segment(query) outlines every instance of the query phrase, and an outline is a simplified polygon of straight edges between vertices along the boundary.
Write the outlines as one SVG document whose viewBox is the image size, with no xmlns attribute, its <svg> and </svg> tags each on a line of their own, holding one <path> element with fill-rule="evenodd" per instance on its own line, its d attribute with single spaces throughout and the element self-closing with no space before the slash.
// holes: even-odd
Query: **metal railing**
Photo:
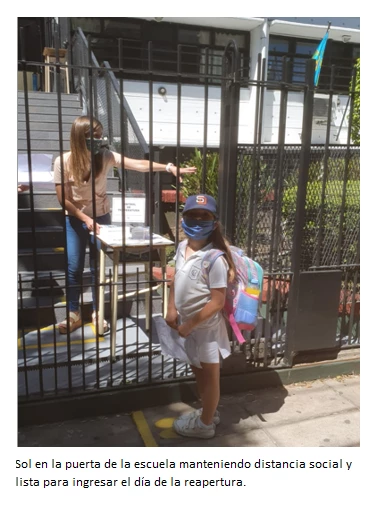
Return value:
<svg viewBox="0 0 380 512">
<path fill-rule="evenodd" d="M 21 271 L 19 281 L 20 324 L 25 319 L 30 299 L 35 293 L 40 302 L 35 315 L 37 325 L 22 326 L 19 338 L 19 394 L 22 400 L 48 398 L 53 396 L 162 383 L 189 378 L 189 367 L 161 354 L 156 333 L 145 328 L 145 318 L 162 313 L 160 289 L 161 279 L 144 278 L 138 269 L 126 278 L 123 267 L 123 282 L 114 290 L 110 284 L 112 273 L 110 260 L 106 281 L 96 285 L 105 287 L 108 302 L 122 291 L 121 310 L 118 316 L 116 357 L 112 357 L 110 338 L 96 335 L 88 325 L 65 339 L 60 338 L 53 319 L 57 303 L 61 303 L 65 285 L 62 279 L 62 264 L 59 272 L 49 272 L 42 287 L 37 281 L 40 277 L 37 266 L 40 262 L 34 249 L 34 281 L 26 290 Z M 260 144 L 262 129 L 262 96 L 256 111 L 261 113 L 254 123 L 255 144 L 246 146 L 236 145 L 236 159 L 230 163 L 232 171 L 237 170 L 234 202 L 219 203 L 220 208 L 234 218 L 233 242 L 242 247 L 265 268 L 265 297 L 261 322 L 244 348 L 246 366 L 243 371 L 283 365 L 283 355 L 287 346 L 288 300 L 295 273 L 291 265 L 296 220 L 294 207 L 304 147 L 284 145 L 285 121 L 281 127 L 278 145 L 266 146 Z M 357 245 L 359 212 L 355 201 L 358 194 L 359 168 L 359 150 L 351 145 L 336 147 L 312 147 L 309 143 L 310 162 L 308 166 L 310 194 L 305 186 L 306 208 L 306 228 L 311 232 L 300 241 L 300 269 L 320 270 L 329 265 L 342 269 L 342 291 L 338 313 L 340 322 L 337 327 L 337 346 L 359 346 L 360 265 Z M 82 31 L 78 29 L 73 39 L 71 69 L 76 90 L 81 96 L 84 111 L 93 113 L 102 123 L 111 145 L 132 158 L 152 157 L 153 109 L 153 74 L 147 75 L 148 89 L 150 143 L 148 147 L 124 96 L 123 76 L 116 78 L 114 70 L 107 61 L 101 67 Z M 181 95 L 181 76 L 172 72 L 171 77 L 177 88 L 177 163 L 180 163 Z M 208 109 L 208 74 L 204 71 L 204 95 L 205 113 Z M 221 77 L 222 84 L 239 85 L 237 76 L 230 75 Z M 253 84 L 261 94 L 268 84 L 263 78 Z M 207 148 L 207 118 L 205 114 L 204 123 L 204 156 Z M 149 303 L 140 301 L 148 286 L 150 290 Z M 150 271 L 156 258 L 152 250 L 148 254 Z M 285 80 L 277 85 L 284 95 L 287 85 Z M 50 309 L 49 321 L 44 321 L 43 308 Z M 307 217 L 309 195 L 312 215 Z M 153 192 L 151 185 L 147 191 L 150 200 Z M 176 219 L 178 228 L 179 209 L 177 201 Z M 232 342 L 234 352 L 242 349 Z M 207 171 L 204 163 L 202 183 Z M 285 109 L 280 119 L 287 119 Z M 38 217 L 31 207 L 34 221 Z M 26 124 L 33 120 L 26 116 Z M 356 182 L 350 189 L 349 182 Z"/>
<path fill-rule="evenodd" d="M 123 93 L 123 82 L 117 79 L 109 63 L 105 62 L 100 66 L 91 48 L 91 39 L 85 37 L 82 30 L 78 27 L 72 40 L 72 55 L 74 82 L 75 90 L 81 94 L 84 114 L 89 114 L 91 107 L 94 116 L 103 124 L 103 135 L 108 137 L 109 145 L 119 153 L 123 147 L 123 154 L 131 158 L 138 159 L 145 159 L 149 152 L 149 148 Z M 144 177 L 139 173 L 133 172 L 125 176 L 124 189 L 137 188 L 145 192 L 146 185 Z"/>
</svg>

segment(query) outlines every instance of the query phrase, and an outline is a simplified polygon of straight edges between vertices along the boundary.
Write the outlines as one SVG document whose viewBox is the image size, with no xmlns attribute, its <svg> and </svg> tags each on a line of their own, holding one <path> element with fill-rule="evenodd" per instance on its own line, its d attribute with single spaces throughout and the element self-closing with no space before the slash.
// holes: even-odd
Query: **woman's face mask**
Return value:
<svg viewBox="0 0 380 512">
<path fill-rule="evenodd" d="M 216 220 L 203 220 L 188 218 L 182 218 L 182 226 L 183 230 L 188 237 L 194 240 L 200 240 L 207 239 L 212 233 L 215 228 L 216 224 Z"/>
<path fill-rule="evenodd" d="M 99 153 L 101 150 L 103 142 L 103 138 L 93 138 L 93 150 L 95 155 Z M 86 144 L 88 151 L 92 152 L 91 151 L 91 138 L 86 138 Z"/>
</svg>

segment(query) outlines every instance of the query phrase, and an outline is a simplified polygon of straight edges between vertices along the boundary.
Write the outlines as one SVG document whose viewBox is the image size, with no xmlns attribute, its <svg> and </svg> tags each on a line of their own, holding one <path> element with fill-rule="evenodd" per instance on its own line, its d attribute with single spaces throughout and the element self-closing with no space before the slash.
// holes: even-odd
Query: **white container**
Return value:
<svg viewBox="0 0 380 512">
<path fill-rule="evenodd" d="M 139 240 L 148 240 L 150 235 L 150 231 L 148 227 L 138 226 L 132 228 L 131 233 L 132 239 Z"/>
</svg>

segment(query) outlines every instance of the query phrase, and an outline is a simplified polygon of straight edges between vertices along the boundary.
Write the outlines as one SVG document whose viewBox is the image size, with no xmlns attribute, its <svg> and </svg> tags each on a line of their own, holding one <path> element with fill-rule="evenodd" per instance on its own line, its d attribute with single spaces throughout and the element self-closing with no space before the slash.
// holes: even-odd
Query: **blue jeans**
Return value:
<svg viewBox="0 0 380 512">
<path fill-rule="evenodd" d="M 93 311 L 97 310 L 97 294 L 94 286 L 95 282 L 95 252 L 100 249 L 100 242 L 96 240 L 94 236 L 90 235 L 85 223 L 72 216 L 66 216 L 66 226 L 68 269 L 68 285 L 67 298 L 69 305 L 69 312 L 79 312 L 79 301 L 81 289 L 82 276 L 84 268 L 85 254 L 87 243 L 89 243 L 90 253 L 90 265 L 92 288 Z M 96 218 L 96 223 L 101 224 L 111 224 L 111 218 L 109 213 Z M 97 260 L 99 267 L 99 254 Z"/>
</svg>

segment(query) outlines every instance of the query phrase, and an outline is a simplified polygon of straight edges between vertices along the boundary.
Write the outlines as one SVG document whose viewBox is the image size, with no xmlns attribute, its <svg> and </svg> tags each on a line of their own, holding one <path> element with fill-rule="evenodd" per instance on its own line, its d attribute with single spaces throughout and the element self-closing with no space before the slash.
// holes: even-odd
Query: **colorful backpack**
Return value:
<svg viewBox="0 0 380 512">
<path fill-rule="evenodd" d="M 239 343 L 243 343 L 246 341 L 240 331 L 245 330 L 252 331 L 255 327 L 257 323 L 263 280 L 263 270 L 261 266 L 250 258 L 244 255 L 244 251 L 234 246 L 230 246 L 231 253 L 236 269 L 236 275 L 234 281 L 228 283 L 226 295 L 226 299 L 223 311 L 232 328 L 235 335 Z M 207 281 L 209 273 L 216 259 L 225 253 L 218 249 L 210 249 L 203 258 L 202 263 L 202 273 Z"/>
</svg>

